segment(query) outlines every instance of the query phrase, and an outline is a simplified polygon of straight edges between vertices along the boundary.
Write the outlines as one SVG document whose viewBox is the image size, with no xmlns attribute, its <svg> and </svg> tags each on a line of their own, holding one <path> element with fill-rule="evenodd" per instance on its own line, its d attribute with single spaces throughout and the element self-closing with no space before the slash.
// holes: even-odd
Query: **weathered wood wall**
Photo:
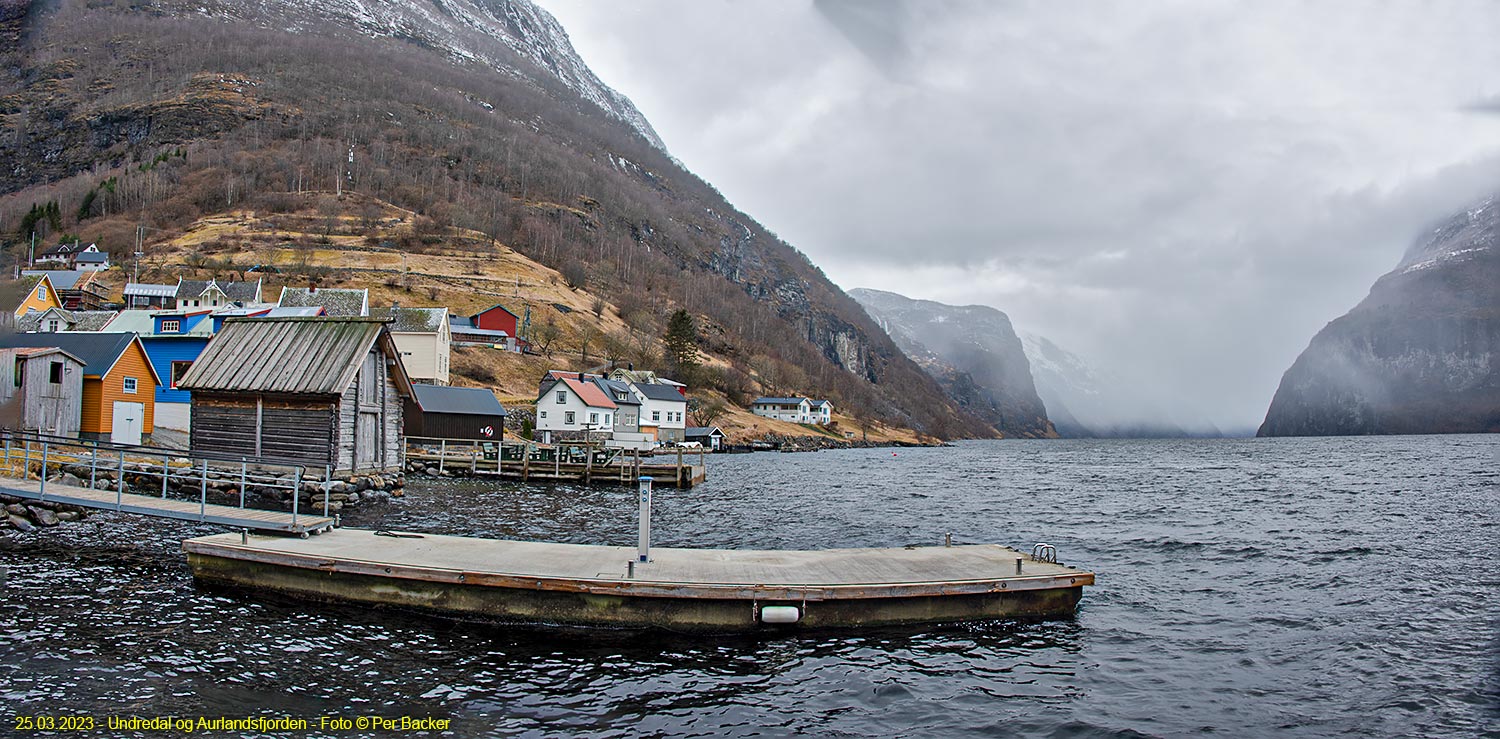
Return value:
<svg viewBox="0 0 1500 739">
<path fill-rule="evenodd" d="M 18 407 L 20 425 L 22 429 L 63 436 L 77 436 L 80 429 L 82 405 L 84 368 L 81 364 L 58 353 L 22 359 L 17 363 L 15 351 L 0 351 L 0 403 L 14 402 Z M 51 383 L 51 365 L 54 361 L 62 363 L 63 369 L 60 383 Z M 22 383 L 17 388 L 15 380 L 19 369 Z"/>
<path fill-rule="evenodd" d="M 320 468 L 334 463 L 336 401 L 331 397 L 298 398 L 251 395 L 221 395 L 198 391 L 193 394 L 190 442 L 191 451 L 266 458 L 279 462 Z"/>
<path fill-rule="evenodd" d="M 355 380 L 340 398 L 338 404 L 336 469 L 341 472 L 393 471 L 400 468 L 404 442 L 402 433 L 403 419 L 402 399 L 383 352 L 372 348 Z M 365 435 L 374 434 L 375 438 L 362 440 L 359 423 L 361 408 L 366 415 L 375 414 L 373 427 L 366 426 Z M 373 450 L 373 460 L 363 464 L 356 461 L 361 443 Z"/>
</svg>

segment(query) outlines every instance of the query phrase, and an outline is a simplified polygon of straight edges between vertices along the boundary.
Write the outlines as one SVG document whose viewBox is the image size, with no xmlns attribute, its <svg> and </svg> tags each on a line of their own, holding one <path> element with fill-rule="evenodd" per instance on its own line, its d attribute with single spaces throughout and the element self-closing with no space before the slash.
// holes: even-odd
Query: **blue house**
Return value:
<svg viewBox="0 0 1500 739">
<path fill-rule="evenodd" d="M 136 310 L 123 311 L 106 328 L 110 331 L 131 331 L 138 334 L 153 368 L 162 380 L 156 390 L 156 427 L 185 432 L 189 430 L 191 414 L 191 393 L 176 386 L 230 315 L 245 317 L 263 315 L 270 310 L 270 305 L 263 308 L 222 310 L 198 309 L 158 311 Z"/>
</svg>

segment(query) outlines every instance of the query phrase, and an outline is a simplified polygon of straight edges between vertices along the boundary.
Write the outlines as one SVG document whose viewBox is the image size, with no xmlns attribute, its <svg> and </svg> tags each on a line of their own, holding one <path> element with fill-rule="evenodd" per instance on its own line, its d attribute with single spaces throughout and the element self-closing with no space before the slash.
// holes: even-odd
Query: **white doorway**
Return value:
<svg viewBox="0 0 1500 739">
<path fill-rule="evenodd" d="M 111 441 L 117 444 L 138 445 L 142 443 L 144 424 L 144 404 L 140 403 L 122 402 L 116 401 L 113 405 L 113 416 L 111 434 Z"/>
</svg>

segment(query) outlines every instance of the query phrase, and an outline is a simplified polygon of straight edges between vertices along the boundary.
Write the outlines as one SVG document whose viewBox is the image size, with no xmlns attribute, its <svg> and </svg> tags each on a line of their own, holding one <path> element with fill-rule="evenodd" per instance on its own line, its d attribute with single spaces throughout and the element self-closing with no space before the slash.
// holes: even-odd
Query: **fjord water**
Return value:
<svg viewBox="0 0 1500 739">
<path fill-rule="evenodd" d="M 1497 549 L 1500 539 L 1500 439 L 1484 435 L 1191 441 L 1017 441 L 965 443 L 952 448 L 720 456 L 710 460 L 711 483 L 691 491 L 658 490 L 654 518 L 658 545 L 751 548 L 936 545 L 949 530 L 959 542 L 1055 543 L 1063 560 L 1099 573 L 1073 620 L 727 637 L 474 625 L 359 608 L 317 606 L 197 589 L 189 576 L 177 542 L 212 529 L 101 513 L 89 522 L 19 538 L 1 557 L 11 572 L 0 601 L 0 704 L 8 708 L 1 734 L 14 728 L 9 714 L 280 716 L 429 715 L 455 718 L 454 735 L 725 736 L 1319 736 L 1500 736 Z M 621 545 L 635 543 L 634 498 L 630 491 L 449 482 L 413 485 L 408 498 L 359 508 L 345 524 L 434 532 Z"/>
</svg>

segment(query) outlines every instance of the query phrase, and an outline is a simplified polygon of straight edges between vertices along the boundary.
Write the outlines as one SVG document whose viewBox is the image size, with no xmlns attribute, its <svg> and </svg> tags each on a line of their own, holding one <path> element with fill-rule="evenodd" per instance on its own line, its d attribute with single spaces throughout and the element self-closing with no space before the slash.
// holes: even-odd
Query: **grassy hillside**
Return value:
<svg viewBox="0 0 1500 739">
<path fill-rule="evenodd" d="M 334 193 L 308 192 L 296 198 L 303 207 L 280 213 L 240 210 L 202 218 L 182 230 L 159 235 L 162 241 L 138 263 L 140 281 L 174 282 L 177 278 L 264 279 L 264 298 L 274 300 L 283 286 L 369 288 L 372 308 L 392 305 L 446 307 L 458 314 L 470 314 L 499 302 L 520 316 L 530 311 L 533 327 L 550 323 L 557 333 L 542 356 L 522 355 L 481 348 L 455 348 L 451 362 L 455 385 L 491 388 L 508 407 L 534 404 L 537 379 L 549 368 L 583 370 L 611 361 L 629 361 L 639 367 L 664 370 L 661 325 L 650 311 L 625 315 L 607 290 L 591 291 L 586 284 L 571 287 L 565 276 L 477 232 L 452 227 L 420 234 L 420 215 L 354 192 Z M 756 417 L 743 408 L 754 395 L 773 391 L 753 369 L 739 370 L 730 358 L 709 350 L 705 356 L 705 385 L 692 388 L 692 398 L 722 405 L 726 413 L 713 421 L 737 442 L 773 435 L 843 438 L 844 434 Z M 841 413 L 839 428 L 876 441 L 918 441 L 918 434 Z M 114 300 L 120 300 L 125 281 L 133 280 L 138 265 L 132 259 L 100 276 Z M 738 385 L 730 385 L 725 376 L 733 371 L 746 375 Z M 254 266 L 275 270 L 248 272 Z M 709 334 L 720 330 L 707 323 Z"/>
</svg>

